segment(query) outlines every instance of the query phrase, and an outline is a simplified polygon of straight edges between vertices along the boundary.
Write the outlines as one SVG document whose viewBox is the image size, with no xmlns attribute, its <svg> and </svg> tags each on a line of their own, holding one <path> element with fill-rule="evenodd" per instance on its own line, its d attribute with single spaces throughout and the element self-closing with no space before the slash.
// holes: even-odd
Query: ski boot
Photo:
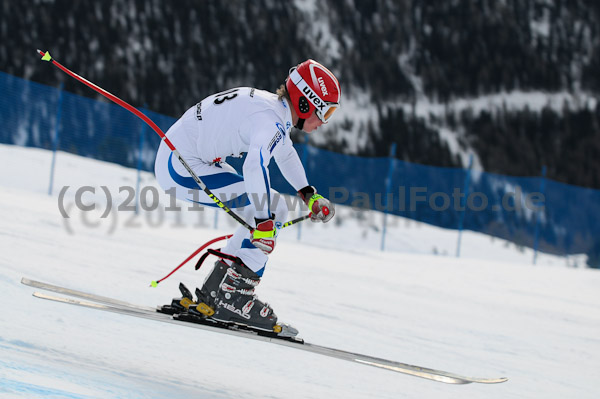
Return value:
<svg viewBox="0 0 600 399">
<path fill-rule="evenodd" d="M 200 304 L 207 304 L 214 313 L 209 315 L 201 311 L 211 320 L 227 324 L 234 324 L 255 330 L 259 330 L 271 333 L 281 337 L 295 337 L 298 332 L 295 328 L 286 324 L 277 323 L 277 317 L 269 305 L 259 300 L 254 294 L 255 288 L 260 283 L 260 277 L 246 266 L 238 258 L 229 266 L 221 260 L 217 261 L 213 270 L 206 280 L 201 290 L 196 291 Z M 199 306 L 188 308 L 188 313 L 194 314 Z"/>
<path fill-rule="evenodd" d="M 213 270 L 208 275 L 201 289 L 196 288 L 195 292 L 197 299 L 196 303 L 192 306 L 188 307 L 188 313 L 200 317 L 204 316 L 209 317 L 213 316 L 215 312 L 215 299 L 220 286 L 226 274 L 226 272 L 229 267 L 224 261 L 217 261 L 214 266 Z"/>
<path fill-rule="evenodd" d="M 254 294 L 255 288 L 260 283 L 260 277 L 241 262 L 235 262 L 226 271 L 225 276 L 221 283 L 214 299 L 214 307 L 215 313 L 211 319 L 226 323 L 233 323 L 253 329 L 276 333 L 278 336 L 293 337 L 297 335 L 298 331 L 290 325 L 277 323 L 277 317 L 270 305 L 259 300 Z"/>
</svg>

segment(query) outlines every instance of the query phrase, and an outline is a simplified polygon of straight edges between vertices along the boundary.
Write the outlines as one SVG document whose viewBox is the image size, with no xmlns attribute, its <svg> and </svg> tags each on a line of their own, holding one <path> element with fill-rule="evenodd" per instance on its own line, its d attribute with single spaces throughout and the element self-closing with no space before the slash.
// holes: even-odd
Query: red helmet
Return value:
<svg viewBox="0 0 600 399">
<path fill-rule="evenodd" d="M 292 68 L 286 81 L 286 88 L 289 94 L 294 109 L 301 120 L 308 119 L 314 110 L 320 120 L 325 124 L 340 104 L 340 100 L 341 92 L 338 80 L 328 69 L 316 61 L 310 59 Z M 300 126 L 304 123 L 301 121 Z"/>
</svg>

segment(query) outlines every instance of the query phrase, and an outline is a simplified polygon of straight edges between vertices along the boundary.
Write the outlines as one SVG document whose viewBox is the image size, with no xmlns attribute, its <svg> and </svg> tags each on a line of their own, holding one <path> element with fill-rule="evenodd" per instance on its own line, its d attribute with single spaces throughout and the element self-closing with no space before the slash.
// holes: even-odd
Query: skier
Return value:
<svg viewBox="0 0 600 399">
<path fill-rule="evenodd" d="M 253 294 L 262 276 L 270 253 L 274 250 L 279 227 L 288 220 L 287 204 L 270 185 L 268 166 L 271 158 L 275 159 L 280 170 L 309 208 L 312 222 L 329 222 L 335 213 L 333 204 L 321 195 L 309 184 L 303 167 L 290 139 L 291 126 L 309 133 L 328 121 L 339 106 L 341 93 L 338 80 L 328 69 L 316 61 L 310 59 L 290 69 L 284 84 L 274 93 L 247 87 L 238 87 L 209 96 L 187 110 L 165 134 L 193 170 L 213 193 L 228 207 L 240 215 L 254 230 L 240 226 L 220 252 L 221 257 L 207 277 L 202 288 L 196 291 L 198 302 L 184 305 L 190 311 L 221 322 L 243 324 L 253 328 L 293 336 L 298 332 L 290 326 L 277 324 L 277 318 L 271 307 Z M 163 140 L 159 148 L 155 163 L 155 172 L 158 182 L 165 191 L 174 190 L 177 198 L 207 206 L 217 206 L 198 186 L 191 176 L 180 163 L 173 159 L 173 154 Z M 245 151 L 247 155 L 243 167 L 243 178 L 225 161 L 228 156 L 241 157 Z"/>
</svg>

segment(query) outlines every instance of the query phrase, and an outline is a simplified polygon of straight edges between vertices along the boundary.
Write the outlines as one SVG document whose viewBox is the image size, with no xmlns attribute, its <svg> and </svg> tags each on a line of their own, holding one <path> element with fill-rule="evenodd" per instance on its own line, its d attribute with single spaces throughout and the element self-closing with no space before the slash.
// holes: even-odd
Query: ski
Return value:
<svg viewBox="0 0 600 399">
<path fill-rule="evenodd" d="M 79 298 L 86 299 L 96 302 L 111 305 L 115 305 L 130 308 L 135 310 L 139 310 L 151 312 L 155 312 L 156 309 L 152 307 L 135 305 L 130 303 L 111 298 L 101 296 L 59 286 L 43 282 L 32 280 L 24 277 L 20 280 L 22 284 L 36 288 L 39 288 L 44 290 L 63 294 Z"/>
<path fill-rule="evenodd" d="M 37 288 L 66 295 L 84 300 L 63 297 L 37 292 L 33 294 L 37 298 L 130 316 L 168 323 L 255 340 L 272 343 L 330 357 L 410 375 L 430 380 L 451 384 L 462 384 L 477 383 L 490 384 L 506 382 L 508 378 L 474 378 L 437 370 L 379 358 L 309 343 L 297 338 L 289 339 L 262 335 L 255 330 L 245 329 L 232 325 L 225 327 L 208 322 L 199 324 L 194 322 L 183 321 L 166 314 L 158 312 L 156 308 L 141 306 L 110 298 L 23 278 L 21 282 L 26 285 Z"/>
</svg>

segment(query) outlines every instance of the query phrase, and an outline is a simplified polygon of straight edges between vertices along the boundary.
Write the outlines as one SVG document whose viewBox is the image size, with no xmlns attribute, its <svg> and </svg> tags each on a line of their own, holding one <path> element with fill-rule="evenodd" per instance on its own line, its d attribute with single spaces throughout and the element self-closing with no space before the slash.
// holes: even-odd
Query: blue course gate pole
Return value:
<svg viewBox="0 0 600 399">
<path fill-rule="evenodd" d="M 540 207 L 537 212 L 535 220 L 534 246 L 534 250 L 533 263 L 535 265 L 537 261 L 537 257 L 539 244 L 539 228 L 542 210 L 543 210 L 543 207 Z M 545 194 L 545 186 L 546 174 L 547 170 L 546 166 L 543 166 L 541 179 L 540 186 L 540 193 L 543 197 Z M 546 203 L 544 198 L 544 208 Z"/>
<path fill-rule="evenodd" d="M 305 171 L 307 169 L 308 149 L 310 136 L 309 134 L 305 134 L 304 147 L 302 153 L 302 157 L 301 162 L 304 167 Z M 300 241 L 301 239 L 302 223 L 298 224 L 297 236 L 297 240 Z M 299 210 L 300 215 L 302 212 L 302 208 L 300 205 Z"/>
<path fill-rule="evenodd" d="M 457 247 L 456 252 L 456 257 L 460 257 L 461 244 L 462 234 L 464 223 L 464 219 L 466 211 L 467 199 L 469 195 L 469 189 L 471 177 L 471 173 L 473 162 L 473 154 L 471 154 L 469 158 L 469 163 L 468 168 L 466 172 L 464 184 L 464 202 L 461 206 L 461 213 L 459 218 L 458 233 Z"/>
<path fill-rule="evenodd" d="M 396 143 L 392 143 L 390 152 L 390 156 L 388 174 L 386 181 L 385 196 L 383 200 L 384 212 L 383 227 L 382 232 L 381 251 L 385 251 L 385 241 L 387 230 L 387 219 L 389 211 L 388 208 L 388 196 L 391 191 L 392 180 L 395 167 Z M 392 206 L 393 208 L 393 201 Z"/>
<path fill-rule="evenodd" d="M 57 104 L 56 118 L 55 125 L 54 134 L 52 142 L 52 149 L 53 153 L 52 158 L 50 170 L 50 177 L 49 182 L 48 195 L 52 195 L 54 176 L 55 169 L 56 155 L 58 147 L 59 138 L 59 134 L 61 119 L 62 104 L 63 98 L 63 93 L 64 83 L 61 83 L 59 89 L 59 94 Z"/>
<path fill-rule="evenodd" d="M 140 195 L 141 175 L 141 171 L 143 164 L 143 152 L 145 137 L 145 133 L 147 124 L 143 123 L 140 131 L 139 148 L 137 167 L 137 178 L 136 187 L 135 212 L 136 216 L 139 212 L 139 199 Z M 145 104 L 143 108 L 148 108 Z"/>
</svg>

